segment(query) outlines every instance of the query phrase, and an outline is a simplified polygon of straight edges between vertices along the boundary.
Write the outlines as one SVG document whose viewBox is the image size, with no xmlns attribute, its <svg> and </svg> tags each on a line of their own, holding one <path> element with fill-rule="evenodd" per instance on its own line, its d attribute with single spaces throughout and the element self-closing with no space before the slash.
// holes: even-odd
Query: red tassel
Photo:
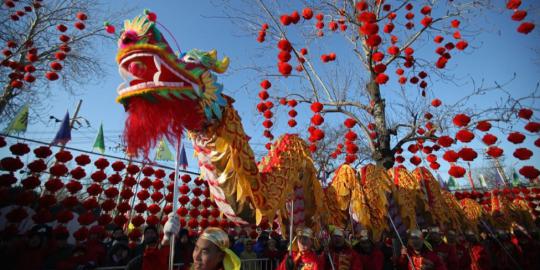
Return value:
<svg viewBox="0 0 540 270">
<path fill-rule="evenodd" d="M 137 155 L 142 153 L 144 157 L 147 157 L 150 149 L 154 148 L 157 142 L 164 136 L 171 142 L 176 142 L 181 136 L 184 129 L 198 129 L 205 118 L 197 102 L 187 99 L 180 100 L 175 98 L 169 99 L 154 95 L 155 101 L 150 101 L 140 97 L 132 97 L 129 101 L 127 108 L 128 116 L 125 127 L 124 136 L 127 146 L 127 153 Z"/>
</svg>

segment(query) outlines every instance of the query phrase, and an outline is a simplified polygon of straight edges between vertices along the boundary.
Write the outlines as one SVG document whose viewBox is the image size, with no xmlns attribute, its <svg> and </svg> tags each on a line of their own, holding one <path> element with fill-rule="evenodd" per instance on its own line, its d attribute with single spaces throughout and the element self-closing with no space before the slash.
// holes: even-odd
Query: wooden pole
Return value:
<svg viewBox="0 0 540 270">
<path fill-rule="evenodd" d="M 173 187 L 174 188 L 173 193 L 173 206 L 172 210 L 174 214 L 177 210 L 178 206 L 178 190 L 179 168 L 179 162 L 180 150 L 181 138 L 180 136 L 177 140 L 176 150 L 175 161 L 175 173 Z M 174 264 L 174 253 L 175 239 L 176 235 L 171 235 L 173 236 L 168 236 L 170 237 L 170 241 L 169 245 L 170 249 L 169 256 L 169 270 L 173 270 Z"/>
</svg>

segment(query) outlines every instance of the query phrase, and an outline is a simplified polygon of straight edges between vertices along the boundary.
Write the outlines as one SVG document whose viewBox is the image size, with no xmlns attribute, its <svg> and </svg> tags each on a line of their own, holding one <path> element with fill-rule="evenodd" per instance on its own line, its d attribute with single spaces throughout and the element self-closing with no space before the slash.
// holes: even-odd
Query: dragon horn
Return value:
<svg viewBox="0 0 540 270">
<path fill-rule="evenodd" d="M 224 57 L 222 60 L 218 60 L 217 57 L 217 50 L 215 49 L 213 49 L 206 54 L 212 59 L 215 64 L 214 65 L 211 69 L 216 72 L 219 73 L 223 73 L 227 70 L 229 63 L 229 59 L 228 57 Z"/>
<path fill-rule="evenodd" d="M 208 52 L 208 55 L 213 59 L 217 61 L 217 53 L 216 49 L 212 49 L 212 50 Z"/>
<path fill-rule="evenodd" d="M 224 73 L 227 69 L 229 65 L 229 58 L 227 57 L 225 57 L 221 60 L 216 60 L 215 66 L 213 69 L 215 72 L 220 73 Z"/>
</svg>

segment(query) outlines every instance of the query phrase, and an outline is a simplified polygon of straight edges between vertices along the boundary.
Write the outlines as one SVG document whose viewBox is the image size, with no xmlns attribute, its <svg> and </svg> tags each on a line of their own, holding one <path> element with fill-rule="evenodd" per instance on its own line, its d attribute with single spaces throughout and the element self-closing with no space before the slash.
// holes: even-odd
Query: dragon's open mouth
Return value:
<svg viewBox="0 0 540 270">
<path fill-rule="evenodd" d="M 172 94 L 178 96 L 183 93 L 191 97 L 194 89 L 198 88 L 197 84 L 193 82 L 184 75 L 177 71 L 158 54 L 146 51 L 133 51 L 125 55 L 120 61 L 119 68 L 119 72 L 124 81 L 118 86 L 117 91 L 119 95 L 117 99 L 120 102 L 125 99 L 134 96 L 157 92 L 167 94 Z"/>
</svg>

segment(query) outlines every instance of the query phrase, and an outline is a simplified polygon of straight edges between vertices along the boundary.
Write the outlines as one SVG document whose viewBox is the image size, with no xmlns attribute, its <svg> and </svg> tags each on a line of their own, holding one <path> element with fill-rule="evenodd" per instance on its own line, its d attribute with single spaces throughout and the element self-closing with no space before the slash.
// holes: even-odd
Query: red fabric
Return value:
<svg viewBox="0 0 540 270">
<path fill-rule="evenodd" d="M 168 270 L 169 246 L 167 245 L 160 248 L 152 247 L 147 247 L 144 252 L 142 260 L 142 270 Z"/>
<path fill-rule="evenodd" d="M 445 243 L 442 243 L 438 245 L 433 247 L 433 251 L 442 259 L 445 264 L 447 269 L 450 270 L 454 270 L 459 269 L 459 260 L 457 255 L 457 251 L 455 246 L 452 246 Z"/>
<path fill-rule="evenodd" d="M 527 270 L 540 269 L 540 243 L 534 241 L 534 240 L 530 239 L 526 242 L 524 242 L 520 243 L 521 248 L 523 251 L 522 262 L 522 266 L 524 270 Z"/>
<path fill-rule="evenodd" d="M 88 241 L 86 244 L 86 256 L 87 262 L 91 262 L 92 261 L 96 263 L 98 265 L 102 265 L 105 261 L 107 254 L 106 248 L 105 248 L 104 244 L 98 241 Z"/>
<path fill-rule="evenodd" d="M 398 260 L 398 269 L 403 270 L 425 269 L 436 270 L 445 270 L 447 269 L 444 263 L 440 257 L 434 252 L 430 251 L 423 251 L 419 253 L 415 252 L 410 249 L 409 248 L 407 252 L 414 265 L 414 269 L 405 254 L 401 255 Z"/>
<path fill-rule="evenodd" d="M 371 254 L 360 254 L 360 259 L 362 263 L 362 268 L 368 270 L 382 270 L 384 265 L 384 256 L 382 252 L 378 249 L 375 248 L 372 252 Z"/>
<path fill-rule="evenodd" d="M 295 263 L 295 270 L 321 270 L 325 269 L 324 266 L 325 263 L 324 254 L 319 256 L 314 251 L 302 252 L 304 253 L 296 252 L 291 253 Z M 286 270 L 286 261 L 288 256 L 285 256 L 279 266 L 278 266 L 277 270 Z"/>
<path fill-rule="evenodd" d="M 24 270 L 28 270 L 41 269 L 44 263 L 44 260 L 46 256 L 46 251 L 43 249 L 31 249 L 20 253 L 17 262 L 17 268 L 15 269 Z"/>
<path fill-rule="evenodd" d="M 330 251 L 329 254 L 333 264 L 333 269 L 328 257 L 328 256 L 324 258 L 326 259 L 325 268 L 327 270 L 362 270 L 362 263 L 359 254 L 355 251 L 348 247 L 346 247 L 339 251 Z"/>
<path fill-rule="evenodd" d="M 469 262 L 468 266 L 470 267 L 463 269 L 478 270 L 486 270 L 491 269 L 491 263 L 488 252 L 487 251 L 483 245 L 479 244 L 474 244 L 467 248 L 468 254 L 470 256 L 466 256 L 464 257 L 468 257 Z M 464 266 L 467 267 L 467 265 Z"/>
</svg>

